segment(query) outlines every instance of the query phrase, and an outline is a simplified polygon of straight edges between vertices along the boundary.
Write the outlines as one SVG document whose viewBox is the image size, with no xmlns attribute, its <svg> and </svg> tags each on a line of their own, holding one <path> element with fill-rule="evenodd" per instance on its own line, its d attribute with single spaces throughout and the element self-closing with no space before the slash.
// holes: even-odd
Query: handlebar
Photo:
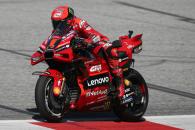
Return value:
<svg viewBox="0 0 195 130">
<path fill-rule="evenodd" d="M 89 49 L 94 47 L 94 45 L 90 43 L 85 42 L 85 39 L 80 37 L 77 37 L 73 38 L 73 39 L 71 43 L 74 50 L 75 49 Z"/>
</svg>

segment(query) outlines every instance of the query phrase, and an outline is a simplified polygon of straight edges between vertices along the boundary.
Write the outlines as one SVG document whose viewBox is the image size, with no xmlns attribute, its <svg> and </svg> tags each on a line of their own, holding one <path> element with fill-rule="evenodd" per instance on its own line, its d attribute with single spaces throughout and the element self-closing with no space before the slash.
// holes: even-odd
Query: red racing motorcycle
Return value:
<svg viewBox="0 0 195 130">
<path fill-rule="evenodd" d="M 44 61 L 49 67 L 43 72 L 37 71 L 32 73 L 35 75 L 39 75 L 35 90 L 35 99 L 36 105 L 41 115 L 46 119 L 53 122 L 60 121 L 64 118 L 66 113 L 72 110 L 81 112 L 86 111 L 100 112 L 107 111 L 113 111 L 121 120 L 130 121 L 139 120 L 144 114 L 147 108 L 148 102 L 148 89 L 145 81 L 139 72 L 132 68 L 134 61 L 132 57 L 132 53 L 139 53 L 142 49 L 142 34 L 131 37 L 133 31 L 129 31 L 129 35 L 121 36 L 120 35 L 119 40 L 112 42 L 113 46 L 118 49 L 120 66 L 123 70 L 125 89 L 125 93 L 124 98 L 129 97 L 127 103 L 126 101 L 122 103 L 117 100 L 115 92 L 114 81 L 110 71 L 110 69 L 104 57 L 105 55 L 104 50 L 98 57 L 89 52 L 90 48 L 82 43 L 82 38 L 78 38 L 76 32 L 68 27 L 64 27 L 65 32 L 61 38 L 56 38 L 54 35 L 62 33 L 58 29 L 48 38 L 45 50 L 41 53 L 37 51 L 31 56 L 31 64 L 34 65 Z"/>
</svg>

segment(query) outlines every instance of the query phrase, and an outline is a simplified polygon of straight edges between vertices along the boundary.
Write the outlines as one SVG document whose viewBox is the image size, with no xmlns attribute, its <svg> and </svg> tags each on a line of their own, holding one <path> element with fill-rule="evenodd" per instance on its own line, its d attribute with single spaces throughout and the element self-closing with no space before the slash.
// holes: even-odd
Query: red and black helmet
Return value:
<svg viewBox="0 0 195 130">
<path fill-rule="evenodd" d="M 56 8 L 52 11 L 51 16 L 51 18 L 54 31 L 55 30 L 59 23 L 63 21 L 66 22 L 69 20 L 73 19 L 74 15 L 74 11 L 71 7 L 65 6 L 60 6 Z"/>
</svg>

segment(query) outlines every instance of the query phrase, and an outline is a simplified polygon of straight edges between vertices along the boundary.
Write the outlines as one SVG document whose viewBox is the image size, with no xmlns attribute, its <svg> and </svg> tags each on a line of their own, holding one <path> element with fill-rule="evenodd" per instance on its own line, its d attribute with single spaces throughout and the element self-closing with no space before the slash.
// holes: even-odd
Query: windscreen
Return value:
<svg viewBox="0 0 195 130">
<path fill-rule="evenodd" d="M 71 27 L 68 23 L 67 25 L 67 22 L 63 21 L 61 21 L 57 26 L 53 33 L 52 33 L 48 39 L 47 46 L 47 48 L 55 48 L 60 42 L 62 37 L 69 33 L 72 29 L 72 25 Z"/>
</svg>

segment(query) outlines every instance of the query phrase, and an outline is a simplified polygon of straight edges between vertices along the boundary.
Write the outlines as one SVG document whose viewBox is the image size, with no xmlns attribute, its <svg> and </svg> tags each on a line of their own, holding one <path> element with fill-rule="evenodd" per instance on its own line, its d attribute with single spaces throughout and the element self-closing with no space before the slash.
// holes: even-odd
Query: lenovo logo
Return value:
<svg viewBox="0 0 195 130">
<path fill-rule="evenodd" d="M 84 89 L 87 89 L 95 87 L 104 85 L 108 85 L 110 81 L 109 74 L 107 73 L 103 73 L 105 74 L 102 74 L 90 77 L 84 81 Z"/>
<path fill-rule="evenodd" d="M 92 86 L 96 86 L 110 82 L 109 81 L 109 77 L 102 77 L 102 78 L 91 80 L 87 82 L 87 86 L 89 87 Z"/>
</svg>

